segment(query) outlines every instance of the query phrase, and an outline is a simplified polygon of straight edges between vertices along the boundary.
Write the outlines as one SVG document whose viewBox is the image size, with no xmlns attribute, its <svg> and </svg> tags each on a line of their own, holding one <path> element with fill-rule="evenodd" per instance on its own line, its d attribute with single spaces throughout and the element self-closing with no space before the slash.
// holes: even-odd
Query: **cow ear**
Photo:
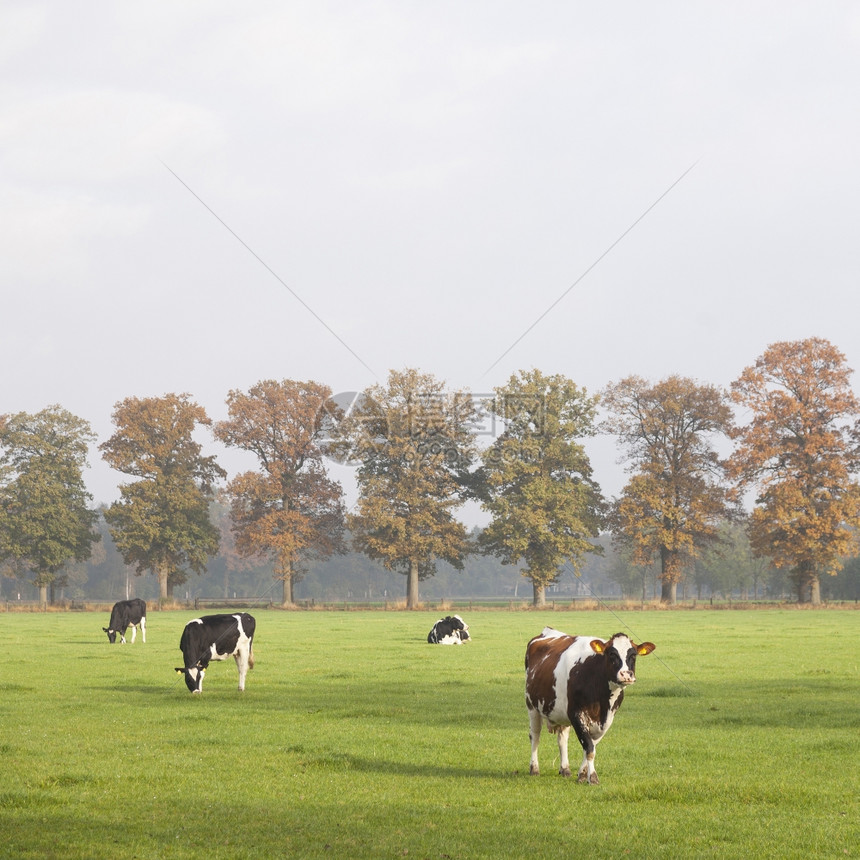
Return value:
<svg viewBox="0 0 860 860">
<path fill-rule="evenodd" d="M 643 656 L 649 654 L 654 651 L 656 646 L 652 643 L 646 642 L 636 646 L 636 652 L 638 656 Z"/>
<path fill-rule="evenodd" d="M 174 671 L 178 674 L 183 674 L 185 673 L 185 669 L 180 667 L 176 667 Z"/>
<path fill-rule="evenodd" d="M 602 640 L 594 639 L 589 642 L 591 648 L 595 653 L 599 654 L 603 654 L 605 649 L 605 644 Z"/>
<path fill-rule="evenodd" d="M 103 628 L 105 627 L 102 628 L 105 633 L 109 633 L 111 631 L 107 628 Z"/>
</svg>

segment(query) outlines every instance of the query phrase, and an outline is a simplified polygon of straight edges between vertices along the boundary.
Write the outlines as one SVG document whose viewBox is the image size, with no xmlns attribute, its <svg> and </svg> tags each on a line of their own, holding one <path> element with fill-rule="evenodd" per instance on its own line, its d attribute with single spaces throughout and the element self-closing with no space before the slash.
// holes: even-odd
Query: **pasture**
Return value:
<svg viewBox="0 0 860 860">
<path fill-rule="evenodd" d="M 256 612 L 255 665 L 241 694 L 233 659 L 209 666 L 202 696 L 191 696 L 174 668 L 182 663 L 177 642 L 194 610 L 148 613 L 146 644 L 110 645 L 103 631 L 107 613 L 0 614 L 0 856 L 22 858 L 495 858 L 789 858 L 860 857 L 860 611 L 800 610 L 639 612 L 463 611 L 474 641 L 453 647 L 427 645 L 425 636 L 440 612 Z M 555 737 L 543 733 L 540 777 L 529 777 L 528 723 L 523 698 L 524 645 L 548 623 L 569 632 L 607 637 L 624 628 L 636 641 L 651 640 L 658 649 L 637 662 L 637 677 L 610 732 L 597 748 L 598 787 L 559 777 Z M 572 739 L 572 762 L 582 755 Z"/>
</svg>

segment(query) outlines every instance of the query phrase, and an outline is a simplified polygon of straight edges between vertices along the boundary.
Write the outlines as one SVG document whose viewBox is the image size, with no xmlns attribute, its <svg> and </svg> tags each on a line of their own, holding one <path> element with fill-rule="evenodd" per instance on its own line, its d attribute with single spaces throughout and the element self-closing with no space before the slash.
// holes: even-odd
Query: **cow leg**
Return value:
<svg viewBox="0 0 860 860">
<path fill-rule="evenodd" d="M 599 784 L 599 780 L 595 770 L 594 764 L 595 754 L 593 751 L 590 753 L 584 751 L 583 758 L 580 770 L 578 774 L 578 782 L 583 783 L 588 783 L 594 785 Z"/>
<path fill-rule="evenodd" d="M 539 711 L 535 709 L 529 708 L 529 720 L 530 726 L 529 735 L 531 746 L 530 774 L 539 776 L 538 749 L 542 726 L 542 717 Z"/>
<path fill-rule="evenodd" d="M 558 744 L 560 760 L 560 764 L 559 771 L 560 775 L 567 777 L 571 775 L 570 765 L 568 755 L 568 742 L 570 731 L 570 726 L 559 726 L 556 731 L 558 736 Z"/>
<path fill-rule="evenodd" d="M 247 649 L 242 648 L 234 654 L 239 676 L 239 691 L 244 691 L 245 687 L 245 681 L 249 665 L 249 655 Z"/>
<path fill-rule="evenodd" d="M 145 617 L 142 617 L 140 623 L 141 630 L 142 636 L 142 641 L 145 645 L 146 640 L 145 623 Z"/>
<path fill-rule="evenodd" d="M 136 639 L 136 629 L 137 631 L 136 625 L 131 625 L 132 633 L 131 644 L 134 644 Z"/>
<path fill-rule="evenodd" d="M 124 630 L 120 631 L 120 636 L 121 644 L 126 644 L 125 634 L 125 630 L 123 629 Z"/>
<path fill-rule="evenodd" d="M 578 718 L 574 723 L 574 729 L 578 739 L 583 749 L 583 760 L 578 775 L 578 783 L 588 783 L 594 785 L 599 784 L 599 780 L 596 773 L 594 765 L 595 753 L 595 744 L 589 733 L 585 730 Z"/>
</svg>

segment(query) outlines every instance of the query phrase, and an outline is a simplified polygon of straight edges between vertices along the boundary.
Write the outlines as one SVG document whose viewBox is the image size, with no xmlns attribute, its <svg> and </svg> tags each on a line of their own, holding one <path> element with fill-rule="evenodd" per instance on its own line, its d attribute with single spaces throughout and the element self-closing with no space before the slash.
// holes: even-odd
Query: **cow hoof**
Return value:
<svg viewBox="0 0 860 860">
<path fill-rule="evenodd" d="M 570 768 L 560 768 L 559 772 L 561 776 L 565 777 L 569 777 L 571 776 L 571 772 Z"/>
<path fill-rule="evenodd" d="M 538 768 L 534 766 L 530 766 L 529 773 L 534 776 L 539 776 L 540 774 L 539 768 Z"/>
<path fill-rule="evenodd" d="M 592 773 L 589 779 L 589 783 L 592 785 L 598 785 L 600 782 L 597 776 L 596 772 L 595 772 L 593 773 Z"/>
<path fill-rule="evenodd" d="M 577 778 L 578 783 L 584 784 L 588 782 L 587 770 L 581 770 L 578 774 L 578 780 Z"/>
</svg>

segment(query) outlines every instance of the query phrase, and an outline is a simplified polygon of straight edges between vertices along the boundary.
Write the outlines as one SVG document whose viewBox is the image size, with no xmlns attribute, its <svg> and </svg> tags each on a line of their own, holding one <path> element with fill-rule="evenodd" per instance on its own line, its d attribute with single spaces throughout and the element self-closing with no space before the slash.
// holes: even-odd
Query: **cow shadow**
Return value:
<svg viewBox="0 0 860 860">
<path fill-rule="evenodd" d="M 136 683 L 127 679 L 114 683 L 104 682 L 85 685 L 85 689 L 100 693 L 115 693 L 133 696 L 138 695 L 146 699 L 153 699 L 159 697 L 172 696 L 180 691 L 190 698 L 198 698 L 189 696 L 183 677 L 175 673 L 170 673 L 165 681 L 142 681 Z M 235 691 L 238 696 L 242 696 L 232 685 L 231 692 Z"/>
<path fill-rule="evenodd" d="M 401 776 L 432 777 L 447 779 L 469 778 L 492 779 L 511 779 L 519 775 L 517 771 L 506 773 L 484 768 L 471 768 L 420 763 L 398 762 L 387 760 L 371 759 L 355 756 L 349 756 L 350 764 L 353 769 L 360 772 Z"/>
<path fill-rule="evenodd" d="M 418 762 L 408 762 L 360 756 L 351 753 L 335 752 L 327 753 L 321 750 L 296 746 L 284 748 L 284 752 L 296 756 L 298 769 L 306 771 L 316 770 L 326 771 L 352 772 L 403 777 L 425 777 L 446 779 L 474 778 L 504 781 L 520 778 L 521 774 L 518 770 L 507 772 L 486 768 L 473 768 Z"/>
<path fill-rule="evenodd" d="M 86 687 L 86 689 L 97 691 L 128 694 L 144 694 L 149 695 L 169 693 L 172 688 L 154 685 L 108 684 L 92 685 Z"/>
</svg>

